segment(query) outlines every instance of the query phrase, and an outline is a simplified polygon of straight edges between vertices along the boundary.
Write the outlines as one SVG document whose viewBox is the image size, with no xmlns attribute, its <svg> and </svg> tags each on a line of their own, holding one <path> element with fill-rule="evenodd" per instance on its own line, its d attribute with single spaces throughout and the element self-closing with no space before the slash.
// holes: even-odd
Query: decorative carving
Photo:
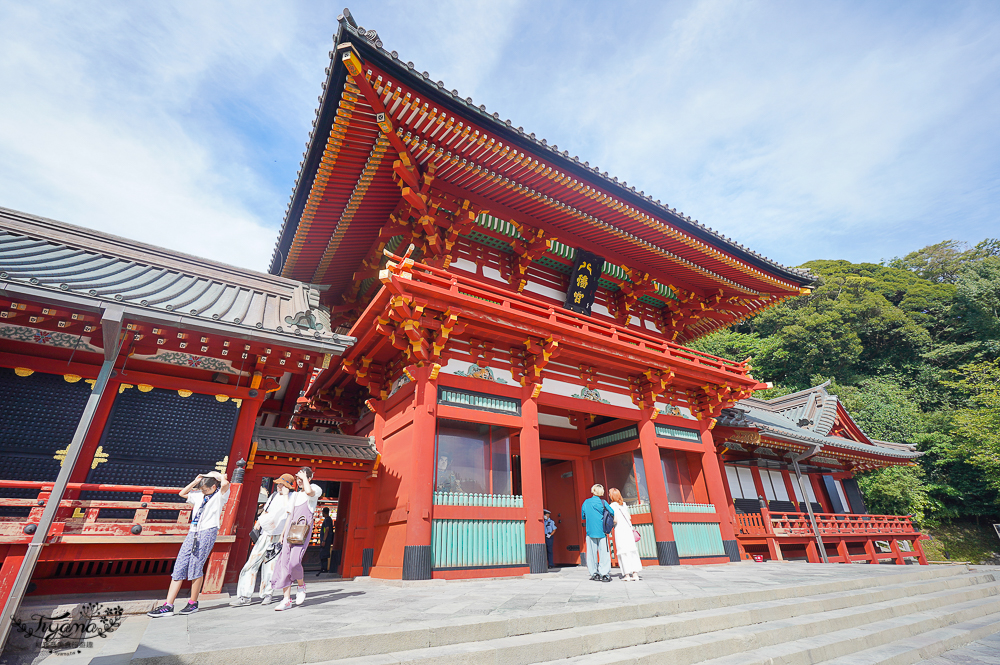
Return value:
<svg viewBox="0 0 1000 665">
<path fill-rule="evenodd" d="M 607 400 L 602 398 L 598 390 L 585 387 L 581 389 L 580 394 L 576 395 L 570 395 L 570 397 L 589 400 L 592 401 L 607 404 L 611 403 Z"/>
<path fill-rule="evenodd" d="M 495 377 L 492 369 L 486 366 L 473 365 L 469 366 L 468 370 L 464 372 L 461 370 L 454 372 L 455 375 L 481 379 L 502 384 L 508 383 L 503 379 Z"/>
</svg>

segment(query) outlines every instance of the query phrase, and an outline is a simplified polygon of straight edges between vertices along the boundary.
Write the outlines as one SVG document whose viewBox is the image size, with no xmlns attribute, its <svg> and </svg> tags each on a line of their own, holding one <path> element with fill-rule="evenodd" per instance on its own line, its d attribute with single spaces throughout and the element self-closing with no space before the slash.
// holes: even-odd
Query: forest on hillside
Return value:
<svg viewBox="0 0 1000 665">
<path fill-rule="evenodd" d="M 972 247 L 951 239 L 878 264 L 830 260 L 812 261 L 802 265 L 819 278 L 813 293 L 784 302 L 731 329 L 716 333 L 691 344 L 698 349 L 737 361 L 750 357 L 756 379 L 773 382 L 774 388 L 755 395 L 764 399 L 789 393 L 830 380 L 829 390 L 838 396 L 870 438 L 911 443 L 924 453 L 913 467 L 894 467 L 858 476 L 873 513 L 910 514 L 925 528 L 953 519 L 1000 521 L 1000 239 L 987 239 Z"/>
</svg>

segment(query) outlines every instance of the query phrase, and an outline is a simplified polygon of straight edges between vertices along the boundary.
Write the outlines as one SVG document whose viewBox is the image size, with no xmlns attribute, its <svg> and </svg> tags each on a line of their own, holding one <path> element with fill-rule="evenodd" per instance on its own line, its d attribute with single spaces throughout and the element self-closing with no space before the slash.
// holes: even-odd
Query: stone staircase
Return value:
<svg viewBox="0 0 1000 665">
<path fill-rule="evenodd" d="M 468 621 L 375 634 L 329 638 L 306 644 L 296 662 L 325 663 L 329 665 L 364 665 L 453 663 L 462 665 L 552 663 L 606 665 L 652 663 L 723 665 L 790 665 L 822 663 L 833 665 L 913 664 L 1000 631 L 1000 570 L 971 570 L 966 566 L 914 567 L 906 573 L 821 582 L 806 585 L 702 597 L 661 600 L 599 610 L 574 611 L 520 618 L 468 617 Z"/>
</svg>

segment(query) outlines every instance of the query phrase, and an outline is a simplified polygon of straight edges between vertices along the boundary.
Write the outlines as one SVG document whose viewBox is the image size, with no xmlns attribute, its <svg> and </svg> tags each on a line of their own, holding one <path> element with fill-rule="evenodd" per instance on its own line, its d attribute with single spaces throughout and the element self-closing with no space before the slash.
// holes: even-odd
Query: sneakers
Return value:
<svg viewBox="0 0 1000 665">
<path fill-rule="evenodd" d="M 179 615 L 189 615 L 197 612 L 199 608 L 198 607 L 198 601 L 194 602 L 189 602 L 184 608 L 180 610 Z"/>
<path fill-rule="evenodd" d="M 601 577 L 599 574 L 595 573 L 590 578 L 591 581 L 600 581 Z"/>
<path fill-rule="evenodd" d="M 282 611 L 287 610 L 292 608 L 293 606 L 291 599 L 286 600 L 282 599 L 274 609 L 276 611 Z"/>
<path fill-rule="evenodd" d="M 268 605 L 273 602 L 273 597 L 272 593 L 268 592 L 267 594 L 262 597 L 261 604 L 264 605 Z"/>
<path fill-rule="evenodd" d="M 250 605 L 252 601 L 250 598 L 240 597 L 238 596 L 229 603 L 230 606 L 235 607 Z"/>
<path fill-rule="evenodd" d="M 295 598 L 295 605 L 302 605 L 306 599 L 306 590 L 305 586 L 299 586 L 296 593 Z"/>
<path fill-rule="evenodd" d="M 174 612 L 174 608 L 173 605 L 168 604 L 164 604 L 159 607 L 149 612 L 147 612 L 147 616 L 154 618 L 159 618 L 167 616 L 173 616 Z"/>
<path fill-rule="evenodd" d="M 600 581 L 605 582 L 611 582 L 612 580 L 610 575 L 605 575 L 602 577 L 600 577 Z"/>
</svg>

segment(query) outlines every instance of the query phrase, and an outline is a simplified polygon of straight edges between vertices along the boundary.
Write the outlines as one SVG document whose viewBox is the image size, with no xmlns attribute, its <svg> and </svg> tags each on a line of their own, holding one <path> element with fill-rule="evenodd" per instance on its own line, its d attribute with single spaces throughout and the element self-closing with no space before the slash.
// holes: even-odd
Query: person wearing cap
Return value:
<svg viewBox="0 0 1000 665">
<path fill-rule="evenodd" d="M 264 605 L 272 603 L 272 576 L 277 557 L 275 547 L 280 544 L 287 513 L 289 492 L 295 485 L 295 478 L 290 474 L 283 474 L 274 483 L 275 489 L 267 500 L 263 511 L 253 526 L 253 530 L 259 530 L 259 536 L 251 551 L 248 559 L 241 571 L 238 580 L 236 597 L 230 602 L 230 606 L 242 606 L 251 604 L 253 594 L 257 585 L 257 575 L 260 570 L 259 595 Z"/>
<path fill-rule="evenodd" d="M 546 509 L 543 512 L 543 516 L 545 535 L 545 540 L 548 564 L 549 569 L 554 568 L 554 548 L 553 535 L 557 528 L 556 524 L 551 518 L 551 512 Z"/>
</svg>

